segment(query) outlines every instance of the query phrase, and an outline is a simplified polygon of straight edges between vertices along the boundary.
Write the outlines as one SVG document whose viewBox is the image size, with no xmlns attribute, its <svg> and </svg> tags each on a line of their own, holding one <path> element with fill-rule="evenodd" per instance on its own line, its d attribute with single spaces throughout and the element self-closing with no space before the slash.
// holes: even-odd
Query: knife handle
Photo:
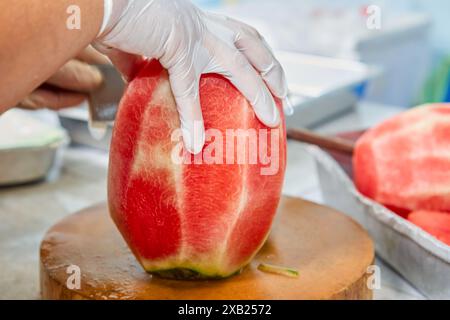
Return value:
<svg viewBox="0 0 450 320">
<path fill-rule="evenodd" d="M 312 144 L 331 151 L 335 151 L 341 153 L 349 155 L 353 155 L 354 149 L 354 143 L 350 141 L 341 138 L 324 136 L 305 129 L 291 128 L 287 128 L 287 135 L 288 139 L 294 140 L 300 142 Z"/>
</svg>

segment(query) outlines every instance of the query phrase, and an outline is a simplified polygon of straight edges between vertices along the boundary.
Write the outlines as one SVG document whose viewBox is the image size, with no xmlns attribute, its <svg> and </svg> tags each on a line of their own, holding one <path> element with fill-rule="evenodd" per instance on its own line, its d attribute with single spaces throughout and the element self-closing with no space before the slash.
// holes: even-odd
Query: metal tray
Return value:
<svg viewBox="0 0 450 320">
<path fill-rule="evenodd" d="M 53 165 L 57 156 L 57 152 L 64 146 L 68 145 L 69 139 L 65 137 L 60 140 L 45 146 L 33 147 L 26 147 L 6 149 L 0 150 L 0 177 L 0 186 L 8 186 L 15 185 L 37 181 L 46 177 Z"/>
<path fill-rule="evenodd" d="M 450 299 L 450 247 L 435 238 L 418 227 L 397 215 L 383 206 L 360 194 L 356 189 L 352 181 L 337 162 L 327 153 L 316 146 L 305 146 L 306 150 L 315 158 L 321 189 L 325 203 L 349 215 L 366 228 L 376 244 L 377 254 L 401 274 L 426 296 L 433 299 Z"/>
</svg>

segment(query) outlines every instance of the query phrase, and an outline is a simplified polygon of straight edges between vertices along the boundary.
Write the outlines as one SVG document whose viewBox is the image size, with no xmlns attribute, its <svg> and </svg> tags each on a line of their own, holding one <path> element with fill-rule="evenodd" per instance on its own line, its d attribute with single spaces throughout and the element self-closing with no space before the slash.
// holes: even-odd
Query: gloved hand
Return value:
<svg viewBox="0 0 450 320">
<path fill-rule="evenodd" d="M 280 117 L 271 94 L 284 100 L 287 96 L 287 87 L 284 72 L 265 41 L 255 29 L 241 22 L 222 16 L 203 12 L 187 0 L 105 0 L 105 20 L 95 46 L 108 55 L 115 65 L 124 73 L 125 77 L 129 76 L 134 62 L 142 56 L 159 59 L 160 63 L 168 70 L 172 89 L 177 104 L 185 146 L 192 153 L 196 154 L 202 150 L 205 140 L 204 126 L 199 99 L 199 81 L 202 73 L 217 73 L 226 77 L 238 88 L 251 104 L 259 120 L 271 128 L 279 125 Z"/>
<path fill-rule="evenodd" d="M 99 70 L 90 64 L 103 64 L 110 63 L 109 60 L 91 47 L 88 47 L 80 53 L 73 59 L 68 62 L 62 67 L 43 84 L 36 89 L 21 101 L 18 106 L 27 109 L 33 109 L 48 108 L 56 110 L 77 105 L 84 101 L 87 97 L 88 93 L 98 88 L 101 84 L 103 80 L 103 76 Z"/>
</svg>

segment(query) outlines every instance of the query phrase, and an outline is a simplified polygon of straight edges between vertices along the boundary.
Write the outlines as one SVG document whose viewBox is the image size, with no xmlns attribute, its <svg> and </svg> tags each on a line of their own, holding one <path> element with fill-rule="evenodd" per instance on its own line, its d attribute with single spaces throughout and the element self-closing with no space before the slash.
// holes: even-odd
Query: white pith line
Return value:
<svg viewBox="0 0 450 320">
<path fill-rule="evenodd" d="M 177 209 L 179 214 L 180 224 L 180 247 L 178 251 L 178 256 L 177 260 L 181 262 L 184 261 L 186 254 L 186 223 L 183 214 L 183 189 L 183 185 L 182 181 L 184 173 L 183 168 L 185 167 L 181 164 L 173 164 L 175 170 L 171 171 L 174 173 L 175 189 L 177 201 Z M 173 161 L 170 159 L 171 163 Z"/>
<path fill-rule="evenodd" d="M 186 225 L 183 213 L 183 191 L 184 187 L 182 181 L 184 172 L 183 171 L 184 167 L 182 163 L 175 164 L 172 160 L 170 153 L 167 160 L 172 166 L 173 170 L 169 170 L 173 175 L 173 179 L 175 187 L 176 201 L 176 207 L 179 214 L 180 226 L 180 247 L 178 251 L 175 255 L 175 260 L 181 262 L 184 260 L 186 253 Z M 171 108 L 175 111 L 178 116 L 176 102 L 172 94 L 170 84 L 168 79 L 162 79 L 160 85 L 163 90 L 161 97 L 170 97 L 170 100 L 166 101 L 165 100 L 166 104 L 162 103 L 162 105 L 166 105 Z M 173 125 L 171 129 L 175 130 L 179 129 L 181 124 L 177 116 L 176 121 Z"/>
<path fill-rule="evenodd" d="M 394 137 L 398 136 L 402 137 L 414 137 L 414 132 L 431 132 L 431 129 L 437 124 L 448 124 L 449 121 L 437 114 L 428 114 L 426 109 L 417 109 L 409 112 L 414 112 L 417 114 L 423 114 L 425 118 L 421 121 L 412 123 L 395 130 Z M 426 157 L 437 157 L 450 158 L 450 152 L 445 150 L 440 150 L 436 151 L 432 150 L 421 151 L 415 152 L 413 156 L 409 157 L 410 160 L 417 160 Z M 374 150 L 378 149 L 382 150 L 383 145 L 388 145 L 393 138 L 393 135 L 385 135 L 374 144 L 373 148 Z M 445 193 L 450 193 L 450 186 L 443 181 L 443 183 L 434 187 L 433 190 L 438 190 Z M 416 188 L 412 186 L 402 194 L 405 196 L 415 195 Z M 382 154 L 377 154 L 376 157 L 381 164 L 385 158 Z M 375 167 L 375 175 L 378 176 L 385 170 L 380 170 L 380 167 Z M 381 194 L 379 190 L 377 190 L 377 196 Z M 431 189 L 429 193 L 432 193 Z M 423 194 L 425 197 L 426 193 Z"/>
<path fill-rule="evenodd" d="M 242 176 L 242 182 L 243 187 L 239 203 L 237 207 L 235 218 L 233 222 L 227 232 L 224 244 L 221 250 L 221 256 L 220 258 L 222 262 L 221 265 L 225 265 L 226 261 L 224 261 L 230 237 L 240 217 L 247 204 L 248 196 L 247 184 L 248 178 L 248 170 L 249 166 L 244 164 L 240 167 L 244 169 L 241 174 Z M 245 98 L 241 97 L 242 105 L 240 106 L 241 110 L 244 110 L 244 116 L 242 117 L 245 128 L 241 128 L 243 129 L 248 130 L 248 116 L 249 112 L 247 110 L 248 106 L 248 102 Z M 249 157 L 249 152 L 250 146 L 246 144 L 246 157 Z M 237 159 L 237 150 L 233 150 L 235 151 L 235 156 Z M 244 158 L 247 160 L 244 162 L 248 162 L 248 158 Z M 234 161 L 238 161 L 235 158 Z M 236 143 L 236 148 L 238 145 Z"/>
<path fill-rule="evenodd" d="M 172 173 L 172 180 L 175 186 L 176 202 L 177 212 L 182 213 L 182 207 L 183 201 L 182 197 L 183 193 L 183 187 L 182 180 L 183 174 L 182 165 L 173 163 L 170 152 L 167 159 L 162 159 L 161 148 L 160 146 L 156 145 L 149 148 L 143 142 L 147 138 L 144 136 L 145 128 L 146 127 L 141 125 L 139 134 L 138 135 L 138 143 L 133 160 L 132 171 L 132 175 L 142 174 L 143 169 L 147 174 L 146 157 L 146 152 L 149 152 L 152 156 L 150 157 L 151 165 L 154 169 L 156 164 L 158 169 L 162 169 L 167 170 Z M 176 104 L 173 98 L 168 80 L 164 78 L 159 80 L 153 92 L 152 97 L 148 103 L 143 117 L 143 121 L 147 121 L 153 105 L 157 105 L 161 107 L 167 106 L 165 107 L 176 109 Z M 181 214 L 180 217 L 180 249 L 173 258 L 176 260 L 182 260 L 185 254 L 185 223 Z M 176 121 L 170 125 L 174 131 L 180 124 L 177 116 Z M 155 152 L 158 152 L 161 157 L 155 156 Z M 153 161 L 158 158 L 162 161 Z M 166 97 L 172 97 L 168 101 Z"/>
<path fill-rule="evenodd" d="M 440 117 L 440 116 L 435 114 L 431 115 L 426 115 L 425 113 L 425 117 L 421 121 L 408 125 L 396 130 L 394 134 L 384 135 L 379 138 L 375 143 L 373 147 L 375 150 L 379 149 L 383 149 L 383 145 L 389 144 L 393 136 L 396 137 L 413 137 L 414 140 L 414 133 L 422 131 L 423 132 L 427 131 L 431 133 L 431 129 L 437 124 L 448 124 L 449 121 Z M 423 157 L 441 157 L 450 158 L 450 150 L 434 150 L 431 147 L 429 150 L 420 148 L 415 150 L 414 154 L 407 159 L 419 159 Z M 384 154 L 378 154 L 377 158 L 380 162 L 384 162 Z M 422 114 L 426 110 L 420 110 Z"/>
<path fill-rule="evenodd" d="M 414 137 L 414 133 L 422 131 L 423 132 L 433 128 L 437 124 L 448 124 L 449 121 L 436 114 L 426 114 L 426 110 L 417 109 L 413 111 L 419 114 L 424 114 L 425 118 L 423 119 L 424 121 L 409 123 L 401 128 L 395 130 L 395 136 L 410 136 Z M 387 140 L 389 141 L 393 138 L 389 135 L 385 135 L 377 144 L 381 144 Z"/>
</svg>

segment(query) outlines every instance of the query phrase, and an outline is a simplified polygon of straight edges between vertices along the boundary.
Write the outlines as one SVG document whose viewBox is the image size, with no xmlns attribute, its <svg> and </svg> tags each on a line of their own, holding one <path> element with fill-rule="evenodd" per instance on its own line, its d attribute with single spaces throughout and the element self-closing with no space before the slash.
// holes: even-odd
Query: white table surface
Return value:
<svg viewBox="0 0 450 320">
<path fill-rule="evenodd" d="M 0 299 L 39 299 L 39 244 L 46 230 L 63 217 L 76 211 L 106 199 L 106 182 L 108 153 L 84 147 L 71 147 L 64 152 L 61 175 L 46 182 L 11 188 L 0 188 Z M 289 142 L 288 151 L 288 165 L 284 189 L 285 194 L 301 197 L 318 202 L 322 202 L 320 191 L 313 160 L 305 154 L 296 142 Z M 368 104 L 362 104 L 356 111 L 338 118 L 331 122 L 318 128 L 319 131 L 329 133 L 333 132 L 366 128 L 398 112 L 398 109 Z M 376 263 L 381 269 L 381 289 L 375 291 L 375 299 L 423 299 L 420 294 L 388 266 L 378 259 Z"/>
</svg>

